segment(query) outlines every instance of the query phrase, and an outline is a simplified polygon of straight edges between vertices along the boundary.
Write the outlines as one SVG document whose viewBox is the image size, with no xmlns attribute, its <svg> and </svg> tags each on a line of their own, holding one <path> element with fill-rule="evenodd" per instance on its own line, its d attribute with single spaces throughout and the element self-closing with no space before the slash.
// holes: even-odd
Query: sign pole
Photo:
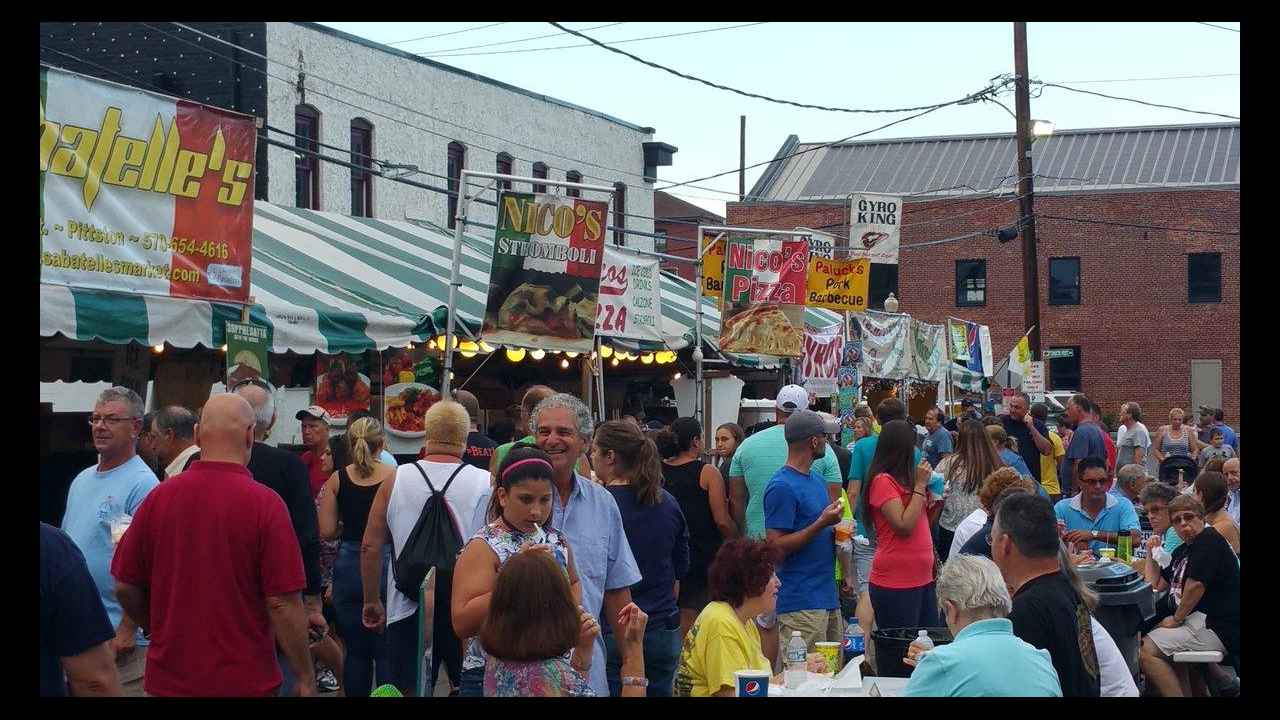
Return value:
<svg viewBox="0 0 1280 720">
<path fill-rule="evenodd" d="M 702 341 L 703 297 L 703 264 L 701 260 L 703 256 L 720 238 L 699 251 L 699 262 L 695 263 L 695 343 L 692 357 L 695 363 L 695 403 L 694 416 L 705 435 L 702 401 L 704 378 Z M 697 231 L 698 244 L 701 245 L 703 234 L 703 226 L 699 225 Z"/>
<path fill-rule="evenodd" d="M 455 341 L 455 333 L 457 294 L 461 285 L 460 268 L 462 253 L 462 239 L 467 213 L 469 198 L 467 191 L 469 172 L 464 168 L 460 173 L 459 186 L 459 200 L 457 212 L 455 216 L 455 228 L 452 265 L 451 266 L 448 300 L 447 326 L 445 335 L 444 364 L 441 382 L 441 397 L 449 400 L 453 362 L 453 352 Z"/>
</svg>

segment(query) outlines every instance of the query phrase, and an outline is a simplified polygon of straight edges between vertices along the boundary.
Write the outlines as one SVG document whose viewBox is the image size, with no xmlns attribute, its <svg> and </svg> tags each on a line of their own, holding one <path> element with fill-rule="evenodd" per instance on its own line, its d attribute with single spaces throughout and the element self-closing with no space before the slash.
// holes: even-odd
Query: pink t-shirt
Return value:
<svg viewBox="0 0 1280 720">
<path fill-rule="evenodd" d="M 878 586 L 891 589 L 910 589 L 922 587 L 933 581 L 934 551 L 926 512 L 921 512 L 912 533 L 906 537 L 899 536 L 881 511 L 881 507 L 891 499 L 899 498 L 905 506 L 913 491 L 903 488 L 890 474 L 882 473 L 873 478 L 869 493 L 869 504 L 877 538 L 877 546 L 872 565 L 869 581 Z M 924 498 L 917 497 L 911 502 L 925 502 Z"/>
</svg>

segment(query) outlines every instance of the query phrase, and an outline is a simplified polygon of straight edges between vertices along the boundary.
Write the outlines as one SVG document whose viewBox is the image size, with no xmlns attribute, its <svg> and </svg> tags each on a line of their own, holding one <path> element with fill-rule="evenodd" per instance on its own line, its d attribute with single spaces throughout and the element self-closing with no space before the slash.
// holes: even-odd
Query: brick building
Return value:
<svg viewBox="0 0 1280 720">
<path fill-rule="evenodd" d="M 656 241 L 656 249 L 669 254 L 691 258 L 696 257 L 696 242 L 697 224 L 708 225 L 723 225 L 725 218 L 664 192 L 658 191 L 654 193 L 654 233 L 666 237 Z M 687 263 L 664 261 L 662 265 L 663 269 L 673 272 L 692 282 L 695 278 L 694 265 Z"/>
<path fill-rule="evenodd" d="M 1224 408 L 1228 424 L 1240 427 L 1239 123 L 1064 131 L 1033 145 L 1042 352 L 1048 353 L 1048 389 L 1082 390 L 1117 417 L 1121 401 L 1139 401 L 1150 429 L 1166 423 L 1169 408 L 1205 405 Z M 802 226 L 848 235 L 848 193 L 863 190 L 905 195 L 900 263 L 894 278 L 891 266 L 874 266 L 870 305 L 881 308 L 889 289 L 898 295 L 901 311 L 933 324 L 954 316 L 990 325 L 997 361 L 1024 332 L 1021 238 L 1001 244 L 993 231 L 1017 224 L 1019 209 L 1013 134 L 890 140 L 833 146 L 773 162 L 752 191 L 753 202 L 727 204 L 728 224 L 786 229 Z M 778 158 L 809 147 L 792 136 L 778 153 Z"/>
</svg>

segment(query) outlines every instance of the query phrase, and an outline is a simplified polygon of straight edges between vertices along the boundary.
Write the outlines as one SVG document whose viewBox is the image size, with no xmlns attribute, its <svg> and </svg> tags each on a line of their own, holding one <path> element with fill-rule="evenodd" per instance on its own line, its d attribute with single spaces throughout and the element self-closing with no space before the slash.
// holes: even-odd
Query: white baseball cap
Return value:
<svg viewBox="0 0 1280 720">
<path fill-rule="evenodd" d="M 808 391 L 801 387 L 793 384 L 782 387 L 776 397 L 776 407 L 787 412 L 793 412 L 800 409 L 808 409 L 809 405 L 809 398 Z"/>
<path fill-rule="evenodd" d="M 303 410 L 298 411 L 295 416 L 298 421 L 308 417 L 322 421 L 327 424 L 331 424 L 331 418 L 328 412 L 323 408 L 319 406 L 311 406 Z"/>
</svg>

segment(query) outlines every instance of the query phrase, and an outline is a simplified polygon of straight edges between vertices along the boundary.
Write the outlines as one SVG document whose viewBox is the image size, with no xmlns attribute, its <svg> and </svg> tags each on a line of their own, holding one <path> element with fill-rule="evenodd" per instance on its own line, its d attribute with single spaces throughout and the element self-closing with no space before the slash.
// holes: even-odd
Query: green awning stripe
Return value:
<svg viewBox="0 0 1280 720">
<path fill-rule="evenodd" d="M 254 284 L 261 278 L 265 282 L 284 283 L 286 278 L 298 297 L 289 300 L 307 307 L 323 308 L 327 310 L 353 312 L 367 311 L 375 313 L 409 317 L 404 313 L 371 301 L 342 287 L 325 282 L 318 282 L 315 275 L 272 255 L 265 249 L 259 247 L 255 253 Z"/>
<path fill-rule="evenodd" d="M 149 323 L 146 302 L 142 296 L 70 288 L 75 304 L 77 339 L 86 341 L 100 338 L 107 342 L 118 344 L 134 341 L 147 345 L 149 334 Z"/>
<path fill-rule="evenodd" d="M 367 335 L 368 319 L 365 315 L 357 313 L 338 311 L 319 314 L 319 329 L 329 342 L 329 352 L 360 352 L 376 348 L 376 343 Z"/>
</svg>

